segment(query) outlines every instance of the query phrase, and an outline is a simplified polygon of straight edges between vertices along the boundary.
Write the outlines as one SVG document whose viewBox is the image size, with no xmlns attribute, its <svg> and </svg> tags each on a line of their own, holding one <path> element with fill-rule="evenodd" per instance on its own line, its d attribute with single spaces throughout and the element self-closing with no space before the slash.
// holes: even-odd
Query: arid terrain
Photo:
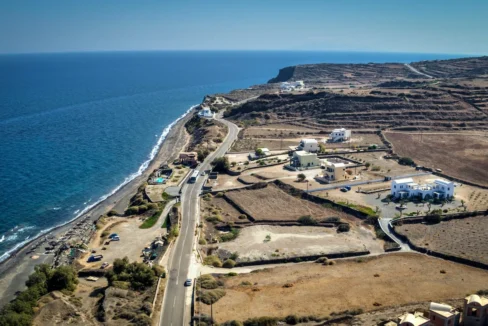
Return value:
<svg viewBox="0 0 488 326">
<path fill-rule="evenodd" d="M 476 184 L 488 185 L 488 171 L 486 168 L 488 165 L 488 133 L 484 132 L 467 132 L 439 133 L 425 132 L 421 133 L 387 132 L 385 135 L 393 144 L 394 151 L 400 155 L 410 157 L 419 165 L 434 168 L 440 168 L 444 173 L 460 179 L 472 182 Z"/>
<path fill-rule="evenodd" d="M 309 215 L 318 220 L 334 216 L 342 217 L 346 214 L 303 200 L 294 197 L 281 190 L 273 184 L 270 184 L 265 187 L 260 189 L 230 191 L 224 195 L 231 200 L 251 217 L 257 221 L 295 221 L 302 216 Z"/>
<path fill-rule="evenodd" d="M 415 245 L 430 250 L 483 263 L 488 265 L 488 245 L 487 241 L 488 227 L 488 216 L 479 216 L 460 219 L 456 219 L 432 225 L 420 224 L 405 224 L 394 227 L 397 232 L 408 237 Z"/>
<path fill-rule="evenodd" d="M 441 302 L 447 299 L 464 297 L 468 293 L 476 292 L 488 282 L 488 272 L 459 264 L 414 253 L 392 254 L 368 258 L 357 258 L 339 261 L 334 265 L 325 266 L 313 263 L 296 264 L 230 277 L 222 277 L 226 294 L 213 307 L 213 313 L 219 323 L 228 320 L 244 320 L 251 317 L 268 316 L 284 317 L 291 314 L 302 316 L 314 315 L 325 316 L 347 310 L 360 309 L 371 311 L 383 306 L 392 306 L 414 302 L 432 300 Z M 201 304 L 202 310 L 210 314 L 210 306 Z"/>
</svg>

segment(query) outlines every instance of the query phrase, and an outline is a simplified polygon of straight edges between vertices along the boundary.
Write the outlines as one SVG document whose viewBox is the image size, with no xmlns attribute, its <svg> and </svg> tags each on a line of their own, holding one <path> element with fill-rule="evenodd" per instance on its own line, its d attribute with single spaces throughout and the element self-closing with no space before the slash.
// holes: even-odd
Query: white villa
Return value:
<svg viewBox="0 0 488 326">
<path fill-rule="evenodd" d="M 198 116 L 200 117 L 209 118 L 214 118 L 214 113 L 209 109 L 211 108 L 206 107 L 202 107 L 202 109 L 198 112 Z"/>
<path fill-rule="evenodd" d="M 313 153 L 319 151 L 319 147 L 318 142 L 316 139 L 302 139 L 300 142 L 298 148 L 297 146 L 297 150 L 302 150 L 304 151 Z"/>
<path fill-rule="evenodd" d="M 301 79 L 300 81 L 290 82 L 285 82 L 281 83 L 280 88 L 281 91 L 291 91 L 304 88 L 304 83 Z"/>
<path fill-rule="evenodd" d="M 439 199 L 444 198 L 452 198 L 454 195 L 454 183 L 446 180 L 436 179 L 433 183 L 419 184 L 414 182 L 412 178 L 405 178 L 403 179 L 393 180 L 391 184 L 391 196 L 394 198 L 399 198 L 420 197 L 424 199 L 428 196 L 431 198 L 435 198 Z"/>
<path fill-rule="evenodd" d="M 319 168 L 321 164 L 320 160 L 315 153 L 311 153 L 304 151 L 295 151 L 292 158 L 291 159 L 290 163 L 290 167 L 300 170 L 316 168 Z"/>
<path fill-rule="evenodd" d="M 328 141 L 333 142 L 347 141 L 348 140 L 351 138 L 351 130 L 348 130 L 344 128 L 337 128 L 339 129 L 335 129 L 330 133 Z"/>
</svg>

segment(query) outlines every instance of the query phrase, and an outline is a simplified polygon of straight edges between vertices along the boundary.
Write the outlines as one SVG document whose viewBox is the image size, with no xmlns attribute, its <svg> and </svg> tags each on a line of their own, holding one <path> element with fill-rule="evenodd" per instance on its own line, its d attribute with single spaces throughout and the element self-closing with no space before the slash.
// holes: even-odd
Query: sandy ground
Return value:
<svg viewBox="0 0 488 326">
<path fill-rule="evenodd" d="M 488 264 L 488 244 L 487 240 L 488 228 L 488 216 L 477 216 L 468 218 L 448 221 L 433 225 L 417 224 L 405 224 L 394 227 L 397 232 L 406 236 L 416 245 L 427 249 Z"/>
<path fill-rule="evenodd" d="M 213 306 L 213 312 L 218 322 L 235 319 L 244 320 L 251 317 L 268 316 L 284 317 L 291 314 L 302 315 L 325 315 L 350 309 L 360 308 L 369 311 L 377 308 L 374 303 L 384 306 L 390 306 L 429 300 L 441 302 L 447 299 L 464 297 L 468 293 L 473 293 L 481 289 L 488 281 L 488 272 L 483 270 L 414 253 L 396 253 L 376 257 L 337 261 L 336 265 L 328 266 L 312 263 L 290 265 L 248 274 L 244 274 L 224 279 L 227 294 Z M 202 305 L 203 312 L 210 313 L 210 306 Z M 252 286 L 241 285 L 242 282 L 251 282 Z M 284 287 L 288 282 L 292 287 Z"/>
<path fill-rule="evenodd" d="M 382 241 L 376 240 L 372 231 L 363 227 L 353 228 L 350 232 L 344 233 L 337 233 L 335 228 L 314 227 L 300 226 L 278 226 L 258 225 L 245 228 L 240 233 L 236 240 L 229 242 L 219 244 L 218 254 L 225 257 L 236 251 L 239 255 L 238 262 L 243 261 L 255 261 L 326 254 L 346 252 L 356 252 L 369 250 L 373 253 L 383 253 Z M 266 239 L 269 235 L 269 241 Z"/>
<path fill-rule="evenodd" d="M 172 162 L 183 148 L 187 141 L 188 136 L 184 127 L 185 122 L 192 116 L 190 114 L 176 124 L 170 131 L 162 145 L 157 155 L 146 170 L 139 176 L 123 187 L 118 191 L 80 217 L 78 220 L 87 217 L 91 220 L 96 220 L 99 216 L 104 214 L 113 208 L 119 211 L 124 211 L 128 204 L 130 199 L 136 192 L 140 184 L 146 181 L 150 173 L 164 162 Z M 33 272 L 35 265 L 45 262 L 50 263 L 53 257 L 45 256 L 35 260 L 30 258 L 33 255 L 25 255 L 31 248 L 33 244 L 28 244 L 14 254 L 14 256 L 1 263 L 0 268 L 0 292 L 2 296 L 0 300 L 0 306 L 2 306 L 13 298 L 17 291 L 24 289 L 24 284 L 30 274 Z M 58 236 L 72 228 L 75 222 L 71 222 L 50 232 L 53 236 Z M 33 253 L 37 255 L 40 253 Z"/>
<path fill-rule="evenodd" d="M 143 221 L 138 218 L 117 218 L 112 221 L 113 225 L 107 224 L 101 231 L 110 228 L 109 233 L 116 233 L 120 236 L 120 241 L 109 242 L 108 246 L 105 241 L 101 242 L 100 233 L 92 241 L 89 245 L 89 250 L 96 250 L 97 254 L 101 254 L 105 257 L 99 262 L 87 263 L 86 260 L 90 253 L 88 253 L 80 259 L 80 263 L 85 266 L 91 268 L 98 268 L 104 261 L 112 264 L 115 259 L 127 256 L 131 262 L 134 261 L 142 262 L 142 249 L 150 244 L 157 237 L 166 234 L 166 229 L 161 228 L 163 221 L 163 217 L 168 215 L 169 207 L 166 207 L 162 215 L 154 226 L 148 229 L 139 229 Z M 101 248 L 107 248 L 104 250 Z"/>
</svg>

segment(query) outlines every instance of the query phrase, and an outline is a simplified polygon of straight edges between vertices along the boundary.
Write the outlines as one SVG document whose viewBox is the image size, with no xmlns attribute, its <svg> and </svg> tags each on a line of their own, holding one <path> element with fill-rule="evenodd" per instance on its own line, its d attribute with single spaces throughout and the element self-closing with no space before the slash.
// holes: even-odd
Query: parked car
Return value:
<svg viewBox="0 0 488 326">
<path fill-rule="evenodd" d="M 109 265 L 109 263 L 108 262 L 104 262 L 101 266 L 100 268 L 103 269 L 107 268 Z"/>
<path fill-rule="evenodd" d="M 115 238 L 113 237 L 118 237 L 118 234 L 117 233 L 113 233 L 111 234 L 110 234 L 108 238 L 111 239 Z"/>
<path fill-rule="evenodd" d="M 100 261 L 103 257 L 103 255 L 92 255 L 88 258 L 87 262 L 91 262 Z"/>
<path fill-rule="evenodd" d="M 345 186 L 344 188 L 348 191 L 350 191 L 352 189 L 351 186 Z"/>
<path fill-rule="evenodd" d="M 205 176 L 206 174 L 205 170 L 204 172 L 203 170 L 201 173 L 201 176 Z"/>
<path fill-rule="evenodd" d="M 192 284 L 192 280 L 191 279 L 187 279 L 184 284 L 184 286 L 191 286 Z"/>
<path fill-rule="evenodd" d="M 120 240 L 119 236 L 115 236 L 111 238 L 111 241 L 120 241 Z"/>
</svg>

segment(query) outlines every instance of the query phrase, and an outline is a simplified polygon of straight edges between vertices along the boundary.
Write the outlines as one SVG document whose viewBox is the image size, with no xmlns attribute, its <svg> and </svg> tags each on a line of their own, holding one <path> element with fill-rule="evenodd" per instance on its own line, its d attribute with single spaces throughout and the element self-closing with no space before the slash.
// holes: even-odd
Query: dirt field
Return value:
<svg viewBox="0 0 488 326">
<path fill-rule="evenodd" d="M 477 187 L 471 186 L 463 184 L 458 187 L 456 187 L 455 192 L 455 196 L 459 201 L 464 200 L 468 210 L 483 210 L 488 209 L 488 190 Z"/>
<path fill-rule="evenodd" d="M 397 253 L 368 258 L 337 261 L 336 265 L 328 266 L 313 263 L 299 264 L 292 264 L 282 267 L 231 277 L 221 277 L 225 284 L 226 295 L 213 305 L 213 312 L 218 323 L 233 319 L 244 320 L 251 317 L 268 316 L 284 317 L 291 314 L 302 316 L 309 315 L 329 315 L 334 312 L 360 308 L 369 311 L 377 308 L 375 303 L 385 306 L 391 306 L 430 300 L 441 302 L 447 299 L 464 297 L 468 293 L 473 293 L 484 287 L 488 282 L 488 272 L 463 265 L 414 253 L 404 254 Z M 202 305 L 203 312 L 209 314 L 210 306 Z"/>
<path fill-rule="evenodd" d="M 220 244 L 217 253 L 220 257 L 225 258 L 229 257 L 232 253 L 237 252 L 239 256 L 237 262 L 250 261 L 258 261 L 285 258 L 301 257 L 305 256 L 347 252 L 356 252 L 368 250 L 374 253 L 384 253 L 382 241 L 375 240 L 375 234 L 369 229 L 364 227 L 352 228 L 348 233 L 337 233 L 336 228 L 313 227 L 299 226 L 280 226 L 258 225 L 245 228 L 240 233 L 236 240 Z"/>
<path fill-rule="evenodd" d="M 234 222 L 239 220 L 238 217 L 242 214 L 238 211 L 223 198 L 219 197 L 213 196 L 209 201 L 201 200 L 201 213 L 203 217 L 210 215 L 214 215 L 218 213 L 222 216 L 222 221 L 227 222 Z"/>
<path fill-rule="evenodd" d="M 488 264 L 488 245 L 487 241 L 488 227 L 488 216 L 479 216 L 464 219 L 452 220 L 433 225 L 417 224 L 406 224 L 395 227 L 398 232 L 408 237 L 415 245 L 431 250 Z"/>
<path fill-rule="evenodd" d="M 106 225 L 93 239 L 88 246 L 90 251 L 95 249 L 97 254 L 101 254 L 104 256 L 102 261 L 90 263 L 85 262 L 90 254 L 86 253 L 79 261 L 81 265 L 93 268 L 98 268 L 104 261 L 112 264 L 115 259 L 127 256 L 131 262 L 134 261 L 142 262 L 141 251 L 148 245 L 158 236 L 167 231 L 161 228 L 163 221 L 159 220 L 152 228 L 146 229 L 140 229 L 141 221 L 137 218 L 114 218 L 111 222 Z M 100 235 L 102 230 L 110 230 L 109 233 L 116 233 L 120 236 L 120 241 L 114 241 L 106 245 L 101 240 Z M 102 248 L 106 248 L 104 251 Z M 109 226 L 115 224 L 111 227 Z"/>
<path fill-rule="evenodd" d="M 241 190 L 229 192 L 224 194 L 256 220 L 284 220 L 293 221 L 304 215 L 310 215 L 319 220 L 332 216 L 337 216 L 342 217 L 347 214 L 330 209 L 327 209 L 319 205 L 303 200 L 291 196 L 281 190 L 273 184 L 269 184 L 266 188 L 251 190 Z"/>
<path fill-rule="evenodd" d="M 461 179 L 484 185 L 488 185 L 488 171 L 486 167 L 488 164 L 488 142 L 487 133 L 480 132 L 476 134 L 470 133 L 463 134 L 455 133 L 423 133 L 423 135 L 416 133 L 409 133 L 389 132 L 385 135 L 393 144 L 395 152 L 402 156 L 407 156 L 412 158 L 416 163 L 427 167 L 440 168 L 445 173 Z"/>
<path fill-rule="evenodd" d="M 394 160 L 389 159 L 385 159 L 386 152 L 367 152 L 365 153 L 358 153 L 348 154 L 344 156 L 347 158 L 352 158 L 350 159 L 360 160 L 364 163 L 370 162 L 371 166 L 368 170 L 362 170 L 361 173 L 365 177 L 371 179 L 376 179 L 380 177 L 389 176 L 395 176 L 414 173 L 417 172 L 414 168 L 398 164 L 398 162 Z M 378 167 L 380 169 L 378 171 L 374 171 L 374 167 Z"/>
</svg>

